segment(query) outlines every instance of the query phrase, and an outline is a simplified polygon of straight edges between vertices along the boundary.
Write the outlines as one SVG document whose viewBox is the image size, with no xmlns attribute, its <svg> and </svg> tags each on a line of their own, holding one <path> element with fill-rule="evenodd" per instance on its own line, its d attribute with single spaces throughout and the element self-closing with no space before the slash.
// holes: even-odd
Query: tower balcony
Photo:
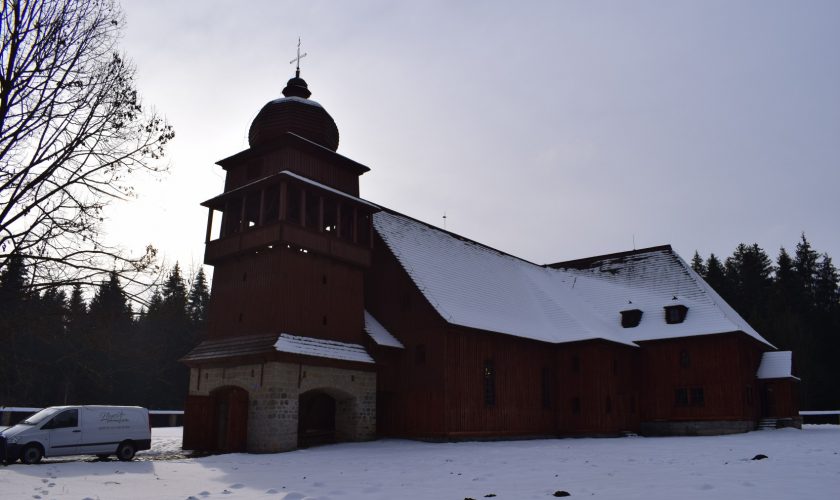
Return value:
<svg viewBox="0 0 840 500">
<path fill-rule="evenodd" d="M 372 215 L 379 207 L 362 199 L 334 189 L 288 171 L 283 171 L 228 192 L 202 203 L 209 209 L 204 263 L 214 266 L 227 258 L 257 252 L 283 248 L 322 255 L 364 267 L 370 266 L 370 251 L 373 239 Z M 221 212 L 220 219 L 214 216 Z"/>
</svg>

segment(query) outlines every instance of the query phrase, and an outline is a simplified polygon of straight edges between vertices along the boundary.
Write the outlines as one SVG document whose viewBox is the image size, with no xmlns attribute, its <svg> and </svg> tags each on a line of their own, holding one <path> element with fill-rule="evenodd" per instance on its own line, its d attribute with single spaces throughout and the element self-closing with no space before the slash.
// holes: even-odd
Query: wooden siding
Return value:
<svg viewBox="0 0 840 500">
<path fill-rule="evenodd" d="M 641 382 L 642 421 L 755 420 L 759 410 L 756 374 L 763 349 L 762 345 L 742 333 L 708 335 L 647 342 L 641 343 Z M 691 389 L 703 389 L 703 403 L 699 404 L 691 398 Z M 677 390 L 688 389 L 688 402 L 681 405 L 677 400 Z"/>
<path fill-rule="evenodd" d="M 348 265 L 316 254 L 281 248 L 231 259 L 214 269 L 213 290 L 209 309 L 208 338 L 275 333 L 286 333 L 356 343 L 363 342 L 363 272 L 359 267 Z"/>
<path fill-rule="evenodd" d="M 236 233 L 206 243 L 204 263 L 218 266 L 222 260 L 232 257 L 257 251 L 270 252 L 269 246 L 288 244 L 322 254 L 354 265 L 366 267 L 370 265 L 370 249 L 366 246 L 345 241 L 334 235 L 304 228 L 293 223 L 279 222 L 270 225 L 260 226 L 247 229 L 240 233 Z"/>
<path fill-rule="evenodd" d="M 761 408 L 760 417 L 777 418 L 799 418 L 798 394 L 799 386 L 799 382 L 791 377 L 784 379 L 777 379 L 761 380 L 758 391 L 756 395 L 759 400 Z"/>
<path fill-rule="evenodd" d="M 365 286 L 365 303 L 372 315 L 404 345 L 404 350 L 378 349 L 374 352 L 377 363 L 377 378 L 378 432 L 383 435 L 413 437 L 442 437 L 445 433 L 444 419 L 445 337 L 446 324 L 418 290 L 383 242 L 376 236 L 371 268 L 366 277 Z"/>
<path fill-rule="evenodd" d="M 557 372 L 554 363 L 554 345 L 459 327 L 452 327 L 445 332 L 446 374 L 445 392 L 446 396 L 446 434 L 450 436 L 511 435 L 539 435 L 556 434 L 555 421 L 557 399 L 555 394 L 551 394 L 547 407 L 543 406 L 542 380 L 544 368 L 551 376 Z M 492 374 L 485 374 L 485 365 L 492 362 Z M 488 401 L 486 390 L 492 391 L 492 402 Z"/>
<path fill-rule="evenodd" d="M 325 159 L 293 148 L 285 147 L 264 153 L 256 158 L 245 159 L 240 163 L 229 166 L 225 184 L 225 192 L 235 189 L 263 177 L 286 170 L 355 196 L 359 196 L 359 188 L 358 175 Z"/>
<path fill-rule="evenodd" d="M 558 429 L 560 434 L 613 434 L 625 431 L 637 431 L 639 423 L 639 397 L 638 376 L 639 348 L 598 340 L 557 345 L 556 354 L 556 375 L 558 407 Z"/>
</svg>

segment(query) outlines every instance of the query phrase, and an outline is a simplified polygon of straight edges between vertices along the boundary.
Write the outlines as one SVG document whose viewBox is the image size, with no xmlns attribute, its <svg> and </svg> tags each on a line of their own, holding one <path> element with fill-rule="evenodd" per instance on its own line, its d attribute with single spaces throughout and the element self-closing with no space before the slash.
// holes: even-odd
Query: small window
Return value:
<svg viewBox="0 0 840 500">
<path fill-rule="evenodd" d="M 700 406 L 700 407 L 704 406 L 705 401 L 704 400 L 704 388 L 691 388 L 690 392 L 691 400 L 691 405 L 694 406 Z"/>
<path fill-rule="evenodd" d="M 484 370 L 483 374 L 484 378 L 484 396 L 485 406 L 494 406 L 496 401 L 495 386 L 495 374 L 494 363 L 491 359 L 484 362 Z"/>
<path fill-rule="evenodd" d="M 416 346 L 415 351 L 415 364 L 422 365 L 426 363 L 426 346 L 421 344 Z"/>
<path fill-rule="evenodd" d="M 675 406 L 681 407 L 688 406 L 688 390 L 685 388 L 676 388 L 675 391 Z"/>
<path fill-rule="evenodd" d="M 643 313 L 640 309 L 632 309 L 630 310 L 621 311 L 621 324 L 623 328 L 632 328 L 638 326 L 642 317 Z"/>
<path fill-rule="evenodd" d="M 576 354 L 574 354 L 571 359 L 571 369 L 573 373 L 579 373 L 580 371 L 580 357 Z"/>
<path fill-rule="evenodd" d="M 675 305 L 665 306 L 665 319 L 667 324 L 676 324 L 681 323 L 685 320 L 688 308 L 684 305 L 680 304 Z"/>
<path fill-rule="evenodd" d="M 551 409 L 551 370 L 547 367 L 543 367 L 541 371 L 541 400 L 543 409 Z"/>
<path fill-rule="evenodd" d="M 679 356 L 679 364 L 681 368 L 689 368 L 691 364 L 690 355 L 688 351 L 686 350 L 681 350 Z"/>
<path fill-rule="evenodd" d="M 571 401 L 571 408 L 572 414 L 576 414 L 576 415 L 581 413 L 581 402 L 580 397 L 574 397 Z"/>
</svg>

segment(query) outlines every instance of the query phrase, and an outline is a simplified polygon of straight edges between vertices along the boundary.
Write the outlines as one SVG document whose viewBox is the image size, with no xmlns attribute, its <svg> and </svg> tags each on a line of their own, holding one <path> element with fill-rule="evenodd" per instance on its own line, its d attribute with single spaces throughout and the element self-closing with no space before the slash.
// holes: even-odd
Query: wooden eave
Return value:
<svg viewBox="0 0 840 500">
<path fill-rule="evenodd" d="M 322 193 L 336 196 L 352 203 L 358 206 L 367 208 L 372 212 L 379 211 L 381 208 L 377 205 L 355 196 L 331 187 L 305 178 L 289 171 L 284 170 L 228 191 L 201 203 L 202 206 L 219 210 L 223 210 L 225 201 L 229 199 L 245 193 L 254 191 L 278 181 L 279 179 L 287 180 L 293 183 L 306 186 Z"/>
<path fill-rule="evenodd" d="M 191 367 L 224 366 L 230 366 L 249 363 L 280 362 L 353 369 L 363 371 L 376 371 L 376 363 L 371 363 L 313 356 L 292 353 L 278 352 L 274 346 L 279 336 L 277 333 L 266 335 L 235 336 L 203 341 L 178 361 Z"/>
<path fill-rule="evenodd" d="M 587 269 L 594 267 L 603 260 L 610 260 L 630 257 L 635 255 L 648 253 L 658 251 L 666 251 L 673 254 L 672 246 L 666 245 L 655 246 L 641 249 L 614 253 L 554 263 L 544 265 L 544 267 L 564 269 L 562 268 Z"/>
<path fill-rule="evenodd" d="M 322 158 L 337 166 L 341 167 L 358 176 L 368 172 L 371 168 L 352 160 L 325 147 L 291 132 L 286 132 L 275 140 L 272 144 L 247 149 L 215 163 L 226 170 L 252 158 L 258 157 L 272 151 L 290 147 L 309 153 Z"/>
</svg>

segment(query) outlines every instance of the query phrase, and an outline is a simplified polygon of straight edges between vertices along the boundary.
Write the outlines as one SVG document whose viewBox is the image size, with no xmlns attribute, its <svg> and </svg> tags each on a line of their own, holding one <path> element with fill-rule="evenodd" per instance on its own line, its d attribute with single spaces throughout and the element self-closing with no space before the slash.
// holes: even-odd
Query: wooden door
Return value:
<svg viewBox="0 0 840 500">
<path fill-rule="evenodd" d="M 188 395 L 186 401 L 184 415 L 183 444 L 183 449 L 209 451 L 215 448 L 214 430 L 215 428 L 215 405 L 212 397 L 208 396 L 202 396 Z"/>
</svg>

